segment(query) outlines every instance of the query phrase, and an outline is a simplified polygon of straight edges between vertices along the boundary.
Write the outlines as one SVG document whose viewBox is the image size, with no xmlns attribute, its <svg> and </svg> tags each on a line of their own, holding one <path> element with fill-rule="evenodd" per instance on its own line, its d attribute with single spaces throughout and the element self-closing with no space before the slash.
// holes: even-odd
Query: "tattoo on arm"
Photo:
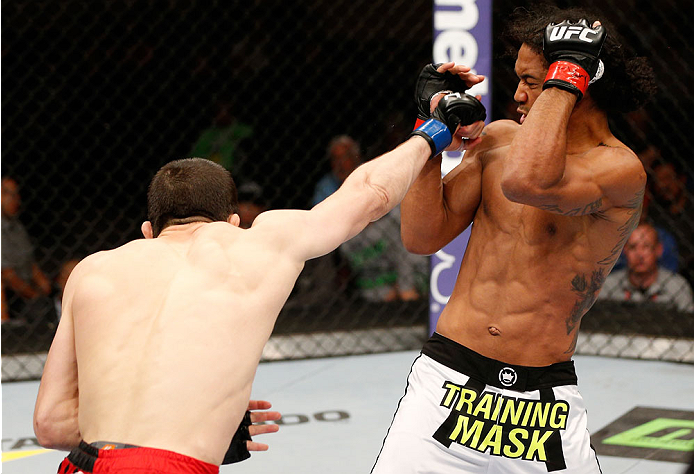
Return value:
<svg viewBox="0 0 694 474">
<path fill-rule="evenodd" d="M 626 222 L 618 228 L 619 233 L 619 239 L 611 251 L 609 255 L 598 262 L 599 265 L 612 265 L 618 258 L 631 232 L 637 227 L 640 220 L 643 199 L 645 192 L 645 188 L 636 193 L 632 199 L 624 206 L 630 210 L 628 212 L 629 216 Z"/>
<path fill-rule="evenodd" d="M 555 213 L 567 216 L 579 216 L 584 215 L 591 214 L 595 212 L 601 208 L 603 203 L 601 198 L 598 199 L 584 206 L 565 211 L 555 204 L 550 204 L 538 206 L 541 209 L 546 211 Z"/>
<path fill-rule="evenodd" d="M 583 316 L 594 303 L 596 301 L 598 293 L 603 284 L 606 277 L 606 273 L 603 267 L 593 271 L 589 282 L 584 274 L 576 275 L 571 282 L 572 291 L 577 294 L 578 297 L 570 314 L 565 321 L 566 325 L 567 335 L 575 331 L 572 343 L 565 353 L 570 354 L 575 350 L 578 336 L 578 327 Z"/>
</svg>

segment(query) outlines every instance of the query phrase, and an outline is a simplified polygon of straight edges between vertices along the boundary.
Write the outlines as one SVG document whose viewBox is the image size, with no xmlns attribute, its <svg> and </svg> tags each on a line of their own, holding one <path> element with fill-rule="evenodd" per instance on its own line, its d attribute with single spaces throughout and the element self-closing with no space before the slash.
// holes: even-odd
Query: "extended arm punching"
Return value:
<svg viewBox="0 0 694 474">
<path fill-rule="evenodd" d="M 280 236 L 283 242 L 282 247 L 297 259 L 303 261 L 326 254 L 364 229 L 369 223 L 378 219 L 398 205 L 424 165 L 430 157 L 435 156 L 445 149 L 459 145 L 462 139 L 456 134 L 465 123 L 469 108 L 469 99 L 452 93 L 440 104 L 431 120 L 417 129 L 412 137 L 395 149 L 360 166 L 345 181 L 338 191 L 309 211 L 270 211 L 259 216 L 256 226 L 274 226 L 279 230 L 273 234 Z"/>
</svg>

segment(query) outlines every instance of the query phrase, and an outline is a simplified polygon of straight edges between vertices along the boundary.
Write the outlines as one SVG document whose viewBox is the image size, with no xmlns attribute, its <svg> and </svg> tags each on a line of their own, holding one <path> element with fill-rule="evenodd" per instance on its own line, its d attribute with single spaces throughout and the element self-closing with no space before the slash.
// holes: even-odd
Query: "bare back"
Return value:
<svg viewBox="0 0 694 474">
<path fill-rule="evenodd" d="M 271 210 L 258 215 L 250 229 L 238 229 L 238 215 L 230 215 L 228 222 L 197 222 L 166 227 L 157 237 L 133 241 L 119 248 L 89 256 L 72 271 L 64 292 L 62 317 L 46 361 L 34 413 L 34 430 L 42 446 L 71 450 L 83 441 L 108 441 L 169 450 L 219 465 L 248 405 L 255 371 L 276 319 L 306 261 L 328 253 L 394 208 L 402 199 L 430 154 L 430 146 L 422 137 L 413 137 L 401 146 L 357 168 L 334 194 L 310 210 Z M 146 237 L 154 237 L 150 221 L 142 227 Z"/>
<path fill-rule="evenodd" d="M 614 264 L 629 234 L 638 223 L 642 195 L 635 195 L 630 202 L 603 205 L 593 204 L 596 210 L 580 209 L 560 213 L 555 209 L 544 210 L 537 207 L 510 201 L 502 192 L 501 179 L 510 141 L 518 125 L 496 128 L 497 146 L 477 155 L 481 171 L 480 202 L 474 214 L 471 236 L 453 293 L 438 322 L 437 332 L 487 356 L 520 365 L 542 366 L 570 359 L 574 351 L 581 319 L 594 302 L 605 278 Z M 609 156 L 611 150 L 628 151 L 624 145 L 612 137 L 603 146 Z M 590 167 L 590 156 L 586 154 L 567 156 L 567 163 L 585 161 L 585 166 Z"/>
<path fill-rule="evenodd" d="M 213 463 L 219 463 L 247 405 L 256 368 L 264 345 L 302 267 L 301 262 L 284 257 L 265 241 L 263 232 L 239 229 L 226 223 L 196 224 L 197 228 L 177 231 L 154 239 L 136 240 L 117 249 L 93 255 L 81 264 L 84 268 L 72 285 L 72 300 L 68 312 L 75 322 L 75 344 L 79 374 L 79 425 L 84 441 L 113 441 L 171 450 Z"/>
</svg>

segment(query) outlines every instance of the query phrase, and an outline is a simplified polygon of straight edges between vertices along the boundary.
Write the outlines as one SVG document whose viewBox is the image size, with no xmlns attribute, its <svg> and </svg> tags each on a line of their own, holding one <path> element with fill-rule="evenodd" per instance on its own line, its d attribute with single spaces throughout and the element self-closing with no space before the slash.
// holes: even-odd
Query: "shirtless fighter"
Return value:
<svg viewBox="0 0 694 474">
<path fill-rule="evenodd" d="M 600 469 L 587 432 L 586 409 L 579 393 L 572 358 L 582 317 L 589 310 L 629 235 L 638 223 L 646 176 L 638 157 L 611 133 L 606 113 L 635 109 L 654 91 L 651 72 L 643 60 L 625 58 L 612 29 L 595 21 L 595 17 L 581 11 L 549 9 L 541 12 L 520 12 L 509 30 L 518 47 L 515 69 L 519 82 L 515 93 L 521 124 L 506 120 L 493 122 L 483 130 L 480 144 L 466 153 L 461 164 L 442 179 L 439 158 L 428 162 L 402 202 L 402 238 L 408 250 L 422 254 L 435 253 L 473 223 L 471 234 L 453 293 L 438 322 L 436 330 L 413 365 L 406 389 L 372 473 L 597 473 Z M 470 86 L 483 80 L 463 67 L 444 63 L 437 71 L 456 74 Z M 431 90 L 418 99 L 429 101 Z"/>
<path fill-rule="evenodd" d="M 74 451 L 62 463 L 60 472 L 217 473 L 233 435 L 249 405 L 252 383 L 264 346 L 306 260 L 328 253 L 388 212 L 400 202 L 428 159 L 446 149 L 457 149 L 463 145 L 462 137 L 481 133 L 485 108 L 473 97 L 453 93 L 442 100 L 429 120 L 413 132 L 413 136 L 394 150 L 357 168 L 335 193 L 309 211 L 275 210 L 259 214 L 250 229 L 240 229 L 236 189 L 230 173 L 214 162 L 197 158 L 175 161 L 164 166 L 154 177 L 148 191 L 148 219 L 141 227 L 145 238 L 85 258 L 73 271 L 65 288 L 62 317 L 46 362 L 34 414 L 35 433 L 41 446 Z"/>
</svg>

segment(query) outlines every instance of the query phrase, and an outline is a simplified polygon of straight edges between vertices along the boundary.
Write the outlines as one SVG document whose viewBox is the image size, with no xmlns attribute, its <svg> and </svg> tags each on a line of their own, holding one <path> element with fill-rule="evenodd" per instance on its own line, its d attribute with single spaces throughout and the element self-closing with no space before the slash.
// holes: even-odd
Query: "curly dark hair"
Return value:
<svg viewBox="0 0 694 474">
<path fill-rule="evenodd" d="M 604 76 L 589 87 L 589 94 L 600 109 L 606 112 L 629 112 L 639 109 L 655 95 L 657 88 L 652 69 L 646 57 L 638 57 L 621 38 L 616 29 L 600 12 L 594 11 L 590 12 L 580 8 L 561 9 L 557 6 L 545 3 L 538 3 L 527 9 L 518 7 L 511 16 L 504 35 L 511 46 L 515 48 L 514 54 L 523 43 L 541 55 L 543 51 L 543 35 L 545 27 L 550 23 L 558 23 L 566 19 L 575 22 L 581 19 L 586 19 L 590 25 L 598 19 L 607 31 L 607 36 L 600 55 L 605 67 Z"/>
</svg>

